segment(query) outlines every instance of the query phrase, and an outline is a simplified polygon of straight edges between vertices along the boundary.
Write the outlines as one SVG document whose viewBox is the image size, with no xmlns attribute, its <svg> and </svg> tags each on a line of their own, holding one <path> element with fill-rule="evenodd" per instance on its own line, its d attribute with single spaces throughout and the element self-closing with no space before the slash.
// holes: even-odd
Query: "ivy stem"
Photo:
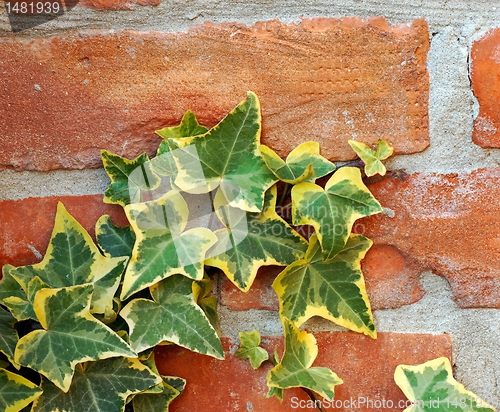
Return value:
<svg viewBox="0 0 500 412">
<path fill-rule="evenodd" d="M 319 411 L 324 412 L 328 412 L 323 408 L 321 399 L 318 399 L 318 398 L 314 392 L 307 388 L 301 387 L 302 390 L 307 393 L 307 394 L 314 403 L 315 406 Z"/>
<path fill-rule="evenodd" d="M 285 183 L 283 190 L 283 191 L 279 200 L 278 205 L 282 205 L 288 193 L 289 187 L 290 186 L 289 183 Z"/>
<path fill-rule="evenodd" d="M 359 158 L 341 165 L 337 166 L 336 167 L 337 170 L 344 167 L 360 167 L 360 168 L 365 166 L 365 163 Z"/>
</svg>

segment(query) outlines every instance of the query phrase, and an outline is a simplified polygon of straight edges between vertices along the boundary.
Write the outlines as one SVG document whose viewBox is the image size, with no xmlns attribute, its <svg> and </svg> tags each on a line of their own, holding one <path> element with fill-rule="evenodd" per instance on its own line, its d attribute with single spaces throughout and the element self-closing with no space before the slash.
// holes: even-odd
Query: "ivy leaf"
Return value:
<svg viewBox="0 0 500 412">
<path fill-rule="evenodd" d="M 235 352 L 235 356 L 239 358 L 244 359 L 248 358 L 253 368 L 254 369 L 258 369 L 263 362 L 269 359 L 269 356 L 266 350 L 260 347 L 261 337 L 258 331 L 254 329 L 250 332 L 244 332 L 246 331 L 239 332 L 240 348 Z"/>
<path fill-rule="evenodd" d="M 212 356 L 218 359 L 224 359 L 223 348 L 216 332 L 202 310 L 195 302 L 192 290 L 192 280 L 180 275 L 176 275 L 168 278 L 150 288 L 153 301 L 145 299 L 136 299 L 132 301 L 123 308 L 120 314 L 125 320 L 129 326 L 130 332 L 130 340 L 132 348 L 138 352 L 152 347 L 163 341 L 168 341 L 193 351 Z"/>
<path fill-rule="evenodd" d="M 76 368 L 75 375 L 67 393 L 62 391 L 43 377 L 41 387 L 44 392 L 35 402 L 33 412 L 51 412 L 55 411 L 74 412 L 90 411 L 95 412 L 123 412 L 127 397 L 132 394 L 140 392 L 161 382 L 161 378 L 150 370 L 137 359 L 118 357 L 80 365 Z"/>
<path fill-rule="evenodd" d="M 92 302 L 92 313 L 104 313 L 107 307 L 113 307 L 112 299 L 119 285 L 121 277 L 128 259 L 126 257 L 110 258 L 102 256 L 86 230 L 65 210 L 63 203 L 58 203 L 54 227 L 48 248 L 42 262 L 35 264 L 11 269 L 9 274 L 22 286 L 24 290 L 28 290 L 28 284 L 34 277 L 38 276 L 42 282 L 54 288 L 60 288 L 91 283 L 95 283 L 95 290 Z"/>
<path fill-rule="evenodd" d="M 162 392 L 157 394 L 146 394 L 142 393 L 135 396 L 133 402 L 134 412 L 168 412 L 170 403 L 175 399 L 180 396 L 184 388 L 186 382 L 183 378 L 166 377 L 162 377 Z"/>
<path fill-rule="evenodd" d="M 305 142 L 296 147 L 287 157 L 286 162 L 279 157 L 272 149 L 264 145 L 260 145 L 260 150 L 266 164 L 276 177 L 282 181 L 291 184 L 296 184 L 302 182 L 314 182 L 314 180 L 330 173 L 335 169 L 335 165 L 320 155 L 319 146 L 318 142 Z"/>
<path fill-rule="evenodd" d="M 0 410 L 4 412 L 16 412 L 20 411 L 42 394 L 42 390 L 37 386 L 28 380 L 21 376 L 8 371 L 4 369 L 0 369 Z"/>
<path fill-rule="evenodd" d="M 208 296 L 211 290 L 211 281 L 209 277 L 205 274 L 202 280 L 193 282 L 192 289 L 194 298 L 196 302 L 200 307 L 203 311 L 213 327 L 216 331 L 219 336 L 220 334 L 220 326 L 217 307 L 217 298 L 213 296 Z"/>
<path fill-rule="evenodd" d="M 0 280 L 0 303 L 3 303 L 3 300 L 8 297 L 26 298 L 26 293 L 18 282 L 14 279 L 9 271 L 15 267 L 6 263 L 2 268 L 2 277 Z"/>
<path fill-rule="evenodd" d="M 172 152 L 178 171 L 175 183 L 181 190 L 188 191 L 196 190 L 200 193 L 210 192 L 219 185 L 227 199 L 232 199 L 232 206 L 251 212 L 259 212 L 262 208 L 265 191 L 278 180 L 267 167 L 258 148 L 260 143 L 261 123 L 260 104 L 256 95 L 248 91 L 247 99 L 241 103 L 232 111 L 217 125 L 206 133 L 200 136 L 177 138 L 169 138 L 167 142 Z M 236 191 L 241 196 L 236 196 Z"/>
<path fill-rule="evenodd" d="M 283 356 L 280 363 L 269 371 L 267 375 L 267 383 L 270 388 L 274 387 L 284 389 L 295 387 L 301 387 L 309 389 L 317 393 L 323 397 L 334 398 L 334 387 L 344 382 L 334 373 L 330 369 L 322 367 L 311 367 L 318 354 L 318 349 L 314 335 L 298 329 L 289 319 L 282 318 L 285 335 L 285 348 Z"/>
<path fill-rule="evenodd" d="M 351 232 L 354 222 L 359 218 L 382 212 L 382 206 L 372 195 L 362 181 L 359 169 L 349 167 L 345 167 L 338 170 L 327 182 L 324 191 L 320 186 L 310 183 L 300 183 L 292 188 L 292 213 L 294 225 L 312 225 L 315 229 L 323 251 L 323 258 L 327 260 L 331 259 L 342 250 Z"/>
<path fill-rule="evenodd" d="M 406 412 L 411 412 L 452 411 L 471 412 L 475 411 L 480 412 L 493 412 L 495 409 L 473 393 L 465 389 L 465 387 L 454 379 L 449 359 L 445 357 L 441 357 L 430 361 L 423 364 L 414 366 L 406 365 L 399 365 L 396 369 L 394 377 L 396 383 L 401 389 L 407 398 L 415 403 L 409 408 L 405 409 Z"/>
<path fill-rule="evenodd" d="M 102 215 L 96 223 L 96 227 L 95 231 L 98 245 L 103 251 L 105 256 L 114 258 L 124 256 L 131 257 L 133 248 L 135 241 L 135 234 L 130 226 L 120 227 L 113 224 L 109 215 Z"/>
<path fill-rule="evenodd" d="M 268 387 L 268 393 L 266 394 L 266 398 L 270 398 L 274 396 L 276 396 L 280 402 L 282 402 L 284 397 L 284 389 L 283 389 L 276 387 Z M 278 352 L 278 348 L 276 345 L 274 352 L 272 356 L 272 362 L 275 367 L 280 363 L 280 360 Z"/>
<path fill-rule="evenodd" d="M 211 257 L 204 262 L 208 265 L 220 268 L 225 274 L 240 290 L 247 292 L 250 288 L 260 267 L 266 265 L 287 265 L 303 257 L 307 248 L 307 242 L 290 227 L 275 211 L 277 193 L 275 185 L 266 193 L 263 210 L 259 213 L 246 212 L 246 223 L 242 218 L 240 210 L 230 207 L 221 192 L 217 193 L 214 204 L 219 218 L 228 229 L 218 229 L 215 233 L 219 241 L 209 252 Z M 225 252 L 218 253 L 219 249 Z"/>
<path fill-rule="evenodd" d="M 111 153 L 105 150 L 101 150 L 101 156 L 103 161 L 103 165 L 106 172 L 111 180 L 111 183 L 107 189 L 103 200 L 105 203 L 116 204 L 123 206 L 141 201 L 141 190 L 146 191 L 154 190 L 160 183 L 159 177 L 152 171 L 148 156 L 144 153 L 133 160 L 129 160 L 117 155 Z"/>
<path fill-rule="evenodd" d="M 203 262 L 205 258 L 205 253 L 216 241 L 216 236 L 208 229 L 200 227 L 184 231 L 188 221 L 188 207 L 181 194 L 175 191 L 171 191 L 158 200 L 126 206 L 125 211 L 136 235 L 136 240 L 131 259 L 126 271 L 124 279 L 121 300 L 124 301 L 134 293 L 154 284 L 174 274 L 181 274 L 193 279 L 203 279 Z"/>
<path fill-rule="evenodd" d="M 280 273 L 273 283 L 273 287 L 279 298 L 281 316 L 288 318 L 298 326 L 314 316 L 320 316 L 352 330 L 377 338 L 375 328 L 360 263 L 368 250 L 372 246 L 372 241 L 360 235 L 351 235 L 344 249 L 332 259 L 326 262 L 322 260 L 320 246 L 314 234 L 310 240 L 310 244 L 305 259 L 293 263 Z"/>
<path fill-rule="evenodd" d="M 160 145 L 157 152 L 157 157 L 171 151 L 167 143 L 167 139 L 172 138 L 178 138 L 198 136 L 206 133 L 209 129 L 199 124 L 197 118 L 189 109 L 184 115 L 179 126 L 171 127 L 166 127 L 154 132 L 164 139 Z M 164 176 L 168 176 L 171 174 L 164 174 L 156 171 Z"/>
<path fill-rule="evenodd" d="M 365 164 L 365 172 L 366 176 L 370 177 L 376 174 L 383 176 L 386 174 L 386 169 L 384 165 L 381 161 L 389 157 L 393 154 L 394 148 L 390 146 L 385 140 L 379 140 L 377 143 L 376 151 L 372 149 L 364 143 L 351 140 L 347 141 L 353 149 Z"/>
<path fill-rule="evenodd" d="M 55 289 L 43 289 L 38 292 L 34 300 L 34 307 L 35 313 L 43 329 L 31 332 L 20 339 L 15 350 L 15 361 L 24 366 L 32 368 L 45 376 L 65 392 L 69 389 L 76 364 L 84 361 L 102 359 L 119 356 L 136 356 L 134 351 L 110 329 L 93 317 L 89 311 L 93 286 L 92 284 Z"/>
<path fill-rule="evenodd" d="M 14 326 L 16 319 L 9 312 L 5 310 L 0 305 L 0 352 L 6 355 L 7 359 L 18 369 L 20 368 L 17 363 L 14 359 L 14 354 L 17 342 L 19 340 L 17 332 Z"/>
<path fill-rule="evenodd" d="M 36 293 L 40 290 L 46 288 L 50 288 L 50 286 L 46 284 L 36 275 L 28 284 L 27 295 L 25 299 L 21 298 L 15 296 L 4 299 L 4 304 L 11 312 L 14 317 L 19 321 L 30 319 L 37 320 L 36 315 L 33 308 L 33 304 Z"/>
</svg>

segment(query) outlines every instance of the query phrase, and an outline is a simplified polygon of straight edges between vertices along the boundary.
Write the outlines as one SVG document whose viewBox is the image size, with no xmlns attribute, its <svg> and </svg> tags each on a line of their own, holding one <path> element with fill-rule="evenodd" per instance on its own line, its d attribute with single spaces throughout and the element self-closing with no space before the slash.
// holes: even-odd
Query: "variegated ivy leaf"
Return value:
<svg viewBox="0 0 500 412">
<path fill-rule="evenodd" d="M 180 395 L 184 389 L 186 381 L 182 378 L 170 377 L 162 377 L 162 392 L 157 394 L 152 393 L 148 394 L 142 393 L 135 396 L 133 402 L 134 412 L 168 412 L 170 403 Z"/>
<path fill-rule="evenodd" d="M 69 389 L 76 364 L 90 360 L 104 359 L 119 356 L 137 356 L 133 350 L 110 329 L 93 317 L 89 311 L 93 288 L 92 284 L 55 289 L 43 289 L 38 292 L 34 300 L 34 311 L 43 329 L 31 332 L 20 339 L 15 350 L 15 361 L 24 366 L 32 368 L 45 376 L 65 392 Z"/>
<path fill-rule="evenodd" d="M 15 318 L 19 321 L 30 319 L 37 320 L 33 307 L 33 303 L 37 292 L 42 289 L 46 288 L 50 288 L 50 286 L 46 284 L 36 275 L 28 284 L 27 295 L 25 299 L 14 296 L 4 299 L 4 304 L 10 311 Z"/>
<path fill-rule="evenodd" d="M 3 412 L 19 412 L 42 394 L 42 390 L 37 386 L 28 380 L 21 376 L 8 371 L 4 369 L 0 369 L 0 410 Z"/>
<path fill-rule="evenodd" d="M 259 346 L 261 341 L 261 337 L 258 331 L 254 329 L 253 331 L 247 332 L 243 331 L 239 332 L 240 348 L 235 352 L 235 356 L 242 359 L 249 359 L 250 363 L 254 369 L 258 369 L 263 362 L 269 359 L 269 356 L 266 350 Z"/>
<path fill-rule="evenodd" d="M 113 224 L 109 215 L 102 215 L 96 223 L 96 227 L 95 231 L 98 245 L 103 251 L 105 256 L 110 257 L 117 257 L 124 256 L 131 257 L 133 248 L 135 241 L 135 234 L 130 226 L 120 227 Z"/>
<path fill-rule="evenodd" d="M 153 301 L 145 299 L 135 299 L 123 308 L 120 314 L 129 325 L 131 347 L 139 352 L 152 347 L 163 341 L 168 341 L 193 351 L 212 356 L 219 359 L 224 358 L 223 348 L 216 332 L 202 310 L 195 302 L 192 289 L 192 280 L 181 275 L 176 275 L 168 278 L 150 288 Z"/>
<path fill-rule="evenodd" d="M 0 280 L 0 305 L 6 297 L 11 297 L 26 298 L 26 293 L 18 282 L 11 276 L 10 271 L 12 269 L 15 267 L 6 263 L 2 268 L 2 277 Z"/>
<path fill-rule="evenodd" d="M 232 111 L 217 125 L 206 133 L 200 136 L 177 138 L 169 138 L 167 142 L 174 158 L 178 172 L 175 183 L 181 190 L 188 191 L 196 190 L 200 193 L 207 193 L 219 186 L 227 199 L 231 199 L 232 206 L 251 212 L 261 212 L 265 191 L 278 180 L 267 167 L 258 148 L 260 143 L 261 125 L 260 105 L 257 97 L 253 92 L 248 92 L 248 97 Z M 236 196 L 236 191 L 241 196 Z"/>
<path fill-rule="evenodd" d="M 67 394 L 42 377 L 42 384 L 43 394 L 35 402 L 32 412 L 80 412 L 84 411 L 101 412 L 124 412 L 126 400 L 129 395 L 140 392 L 161 382 L 161 378 L 144 365 L 137 359 L 117 357 L 77 366 L 73 380 Z"/>
<path fill-rule="evenodd" d="M 320 316 L 352 330 L 377 338 L 370 306 L 361 269 L 360 263 L 373 242 L 362 235 L 351 235 L 344 249 L 332 259 L 326 262 L 322 259 L 320 247 L 316 235 L 312 235 L 305 259 L 293 263 L 280 273 L 273 283 L 273 287 L 279 298 L 281 316 L 288 318 L 298 326 L 314 316 Z"/>
<path fill-rule="evenodd" d="M 285 347 L 283 356 L 280 363 L 268 372 L 267 377 L 267 383 L 270 388 L 274 387 L 284 389 L 295 387 L 300 387 L 309 389 L 317 393 L 323 397 L 334 398 L 334 387 L 344 382 L 334 373 L 330 369 L 322 367 L 311 367 L 318 354 L 318 349 L 314 335 L 298 329 L 289 319 L 282 318 L 285 335 Z"/>
<path fill-rule="evenodd" d="M 106 172 L 111 180 L 111 183 L 107 189 L 103 200 L 105 203 L 116 204 L 123 206 L 141 201 L 141 190 L 146 191 L 154 190 L 160 183 L 159 177 L 152 171 L 148 156 L 144 153 L 133 160 L 129 160 L 117 155 L 111 153 L 105 150 L 101 150 L 101 156 L 103 161 L 103 165 Z"/>
<path fill-rule="evenodd" d="M 396 383 L 401 389 L 407 398 L 414 404 L 405 410 L 405 412 L 421 412 L 442 411 L 450 412 L 454 411 L 467 412 L 492 412 L 496 410 L 473 393 L 465 389 L 465 387 L 454 379 L 449 359 L 445 357 L 441 357 L 430 361 L 423 364 L 414 366 L 406 365 L 399 365 L 396 369 L 394 377 Z"/>
<path fill-rule="evenodd" d="M 276 387 L 268 387 L 268 393 L 266 394 L 266 398 L 270 398 L 274 396 L 276 396 L 280 402 L 282 402 L 284 397 L 284 389 Z M 278 347 L 276 346 L 272 356 L 272 362 L 274 367 L 276 367 L 280 362 L 280 360 L 278 351 Z"/>
<path fill-rule="evenodd" d="M 0 306 L 0 352 L 4 354 L 11 363 L 19 369 L 19 367 L 14 360 L 14 354 L 17 342 L 19 340 L 17 332 L 14 326 L 16 319 L 9 312 L 5 310 Z"/>
<path fill-rule="evenodd" d="M 372 149 L 366 144 L 352 140 L 348 140 L 349 144 L 365 164 L 365 174 L 369 177 L 378 174 L 384 176 L 386 173 L 386 169 L 384 165 L 381 161 L 391 156 L 394 150 L 385 140 L 379 140 L 377 143 L 376 151 Z"/>
<path fill-rule="evenodd" d="M 208 296 L 211 291 L 211 281 L 209 277 L 205 274 L 203 279 L 195 282 L 193 282 L 192 289 L 194 298 L 196 302 L 204 312 L 207 317 L 219 336 L 220 336 L 220 326 L 217 308 L 217 298 L 214 296 Z"/>
<path fill-rule="evenodd" d="M 171 127 L 167 127 L 154 131 L 164 139 L 161 143 L 158 149 L 157 154 L 158 157 L 171 151 L 167 143 L 167 139 L 172 138 L 192 137 L 204 134 L 209 131 L 207 128 L 199 124 L 197 118 L 189 109 L 184 115 L 179 126 Z M 163 174 L 169 171 L 169 169 L 163 170 L 158 170 L 157 171 L 153 160 L 153 168 L 160 174 L 167 177 L 175 171 L 173 168 L 170 174 Z"/>
<path fill-rule="evenodd" d="M 302 182 L 313 182 L 317 179 L 330 173 L 335 169 L 335 165 L 320 155 L 319 144 L 316 142 L 305 142 L 296 147 L 287 157 L 286 162 L 281 159 L 272 149 L 264 145 L 260 145 L 260 150 L 265 161 L 269 169 L 282 181 L 291 184 L 296 184 Z"/>
<path fill-rule="evenodd" d="M 312 225 L 315 229 L 323 251 L 323 256 L 325 260 L 331 259 L 342 250 L 351 232 L 354 222 L 359 218 L 382 212 L 381 205 L 373 196 L 363 183 L 359 169 L 350 167 L 345 167 L 338 170 L 327 182 L 324 191 L 320 186 L 310 183 L 300 183 L 292 188 L 292 213 L 294 225 Z"/>
<path fill-rule="evenodd" d="M 131 259 L 125 274 L 121 297 L 121 301 L 125 300 L 134 293 L 150 286 L 174 274 L 181 274 L 192 279 L 203 279 L 203 263 L 206 251 L 216 242 L 216 236 L 208 229 L 200 227 L 191 229 L 184 232 L 188 219 L 188 207 L 181 194 L 175 191 L 171 191 L 158 200 L 132 205 L 128 205 L 125 209 L 127 216 L 136 235 L 136 240 Z"/>
<path fill-rule="evenodd" d="M 119 285 L 121 277 L 128 259 L 124 257 L 112 258 L 102 256 L 90 236 L 80 224 L 67 212 L 62 203 L 58 203 L 54 227 L 48 248 L 42 262 L 35 264 L 11 269 L 9 274 L 27 291 L 29 282 L 38 275 L 42 282 L 54 288 L 58 288 L 93 283 L 95 287 L 91 311 L 95 313 L 104 313 L 107 307 L 113 307 L 112 299 Z"/>
<path fill-rule="evenodd" d="M 240 210 L 230 207 L 220 191 L 216 195 L 214 204 L 218 216 L 227 228 L 216 231 L 218 242 L 209 252 L 211 257 L 204 262 L 208 265 L 220 268 L 225 274 L 241 291 L 248 292 L 257 274 L 259 267 L 267 265 L 287 265 L 303 257 L 307 248 L 307 242 L 290 227 L 275 211 L 276 201 L 276 186 L 266 192 L 263 211 L 259 213 L 246 212 L 246 222 L 241 223 L 242 216 Z M 217 253 L 220 249 L 223 253 Z"/>
</svg>

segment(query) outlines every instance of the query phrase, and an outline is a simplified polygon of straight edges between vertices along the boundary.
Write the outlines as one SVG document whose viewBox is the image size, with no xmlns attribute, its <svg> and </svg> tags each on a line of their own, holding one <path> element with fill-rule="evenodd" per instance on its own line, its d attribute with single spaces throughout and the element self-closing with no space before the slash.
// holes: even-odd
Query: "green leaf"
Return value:
<svg viewBox="0 0 500 412">
<path fill-rule="evenodd" d="M 292 212 L 294 225 L 312 225 L 315 229 L 323 251 L 323 256 L 325 260 L 331 259 L 342 250 L 351 232 L 354 222 L 359 218 L 382 212 L 382 207 L 362 182 L 360 170 L 356 168 L 345 167 L 338 170 L 327 182 L 324 191 L 320 186 L 310 183 L 300 183 L 292 188 Z"/>
<path fill-rule="evenodd" d="M 205 274 L 203 279 L 198 281 L 193 282 L 192 289 L 194 298 L 196 302 L 200 307 L 203 311 L 213 327 L 216 331 L 220 337 L 220 323 L 219 323 L 217 298 L 214 296 L 207 296 L 211 291 L 211 281 L 209 277 Z"/>
<path fill-rule="evenodd" d="M 120 314 L 129 325 L 131 346 L 138 352 L 152 347 L 163 341 L 168 341 L 196 352 L 212 356 L 219 359 L 224 359 L 224 354 L 220 340 L 212 326 L 202 310 L 195 302 L 192 290 L 192 280 L 180 275 L 170 277 L 151 287 L 151 293 L 154 301 L 143 299 L 135 299 L 123 308 Z"/>
<path fill-rule="evenodd" d="M 267 167 L 258 148 L 260 143 L 261 125 L 260 105 L 257 97 L 253 92 L 248 92 L 248 97 L 232 111 L 217 125 L 206 133 L 200 136 L 177 138 L 169 138 L 167 141 L 178 169 L 175 185 L 184 191 L 197 190 L 199 194 L 209 192 L 219 186 L 227 199 L 232 199 L 232 206 L 251 212 L 259 212 L 262 208 L 265 191 L 278 180 Z M 235 196 L 236 191 L 241 196 Z"/>
<path fill-rule="evenodd" d="M 121 300 L 125 300 L 134 293 L 150 286 L 174 274 L 181 274 L 193 279 L 203 279 L 203 262 L 205 258 L 205 253 L 216 241 L 216 237 L 210 230 L 200 227 L 191 229 L 184 232 L 188 219 L 188 207 L 181 194 L 173 190 L 157 200 L 127 206 L 125 210 L 132 227 L 136 235 L 136 240 L 131 259 L 126 271 L 124 279 Z"/>
<path fill-rule="evenodd" d="M 109 215 L 102 215 L 96 223 L 96 227 L 95 231 L 98 245 L 103 251 L 105 256 L 110 257 L 119 257 L 124 256 L 131 257 L 133 248 L 135 241 L 135 234 L 130 226 L 120 227 L 116 226 L 112 223 Z"/>
<path fill-rule="evenodd" d="M 14 279 L 9 271 L 15 267 L 6 263 L 2 268 L 2 277 L 0 280 L 0 303 L 3 303 L 3 300 L 8 297 L 26 298 L 26 293 L 18 282 Z"/>
<path fill-rule="evenodd" d="M 334 399 L 334 387 L 344 382 L 334 373 L 330 369 L 322 367 L 311 367 L 318 354 L 318 350 L 315 337 L 305 331 L 301 331 L 288 319 L 282 318 L 285 335 L 285 348 L 283 356 L 280 363 L 268 372 L 267 377 L 267 383 L 270 388 L 274 387 L 284 389 L 295 387 L 301 387 L 309 389 L 317 393 L 323 397 Z"/>
<path fill-rule="evenodd" d="M 258 331 L 254 329 L 250 332 L 244 332 L 246 331 L 239 332 L 240 348 L 235 352 L 235 356 L 239 358 L 244 359 L 248 358 L 253 368 L 254 369 L 258 369 L 263 362 L 269 359 L 269 356 L 266 350 L 260 347 L 261 337 Z"/>
<path fill-rule="evenodd" d="M 205 134 L 208 130 L 207 128 L 199 124 L 197 118 L 190 109 L 184 115 L 179 126 L 171 127 L 167 127 L 154 131 L 164 139 L 173 138 L 191 137 L 200 135 Z"/>
<path fill-rule="evenodd" d="M 35 264 L 11 269 L 9 274 L 22 286 L 24 290 L 28 290 L 28 284 L 34 277 L 38 276 L 42 282 L 54 288 L 73 286 L 91 283 L 95 283 L 95 290 L 92 302 L 92 313 L 104 313 L 107 307 L 113 307 L 112 299 L 119 285 L 121 277 L 128 259 L 124 257 L 112 258 L 102 256 L 86 230 L 65 210 L 63 203 L 58 203 L 54 227 L 48 248 L 42 262 Z"/>
<path fill-rule="evenodd" d="M 291 184 L 296 184 L 302 182 L 313 182 L 317 179 L 330 173 L 335 170 L 335 165 L 323 157 L 319 153 L 319 144 L 316 142 L 305 142 L 296 147 L 287 157 L 286 162 L 281 159 L 272 149 L 264 145 L 260 145 L 260 150 L 268 168 L 272 171 L 274 175 L 282 181 Z"/>
<path fill-rule="evenodd" d="M 19 321 L 30 319 L 37 320 L 36 315 L 33 308 L 33 303 L 37 292 L 42 289 L 46 288 L 50 288 L 50 286 L 46 284 L 36 275 L 28 284 L 27 295 L 25 299 L 17 297 L 4 298 L 4 304 L 11 312 L 14 317 Z"/>
<path fill-rule="evenodd" d="M 148 156 L 144 153 L 133 160 L 129 160 L 117 155 L 111 153 L 105 150 L 101 150 L 101 155 L 106 172 L 111 179 L 111 183 L 107 189 L 103 200 L 105 203 L 116 204 L 123 206 L 141 201 L 141 191 L 150 191 L 155 189 L 160 183 L 159 177 L 152 171 Z"/>
<path fill-rule="evenodd" d="M 248 212 L 241 217 L 241 210 L 230 207 L 220 191 L 216 194 L 215 207 L 219 218 L 227 228 L 216 231 L 218 242 L 209 252 L 210 258 L 205 261 L 207 265 L 220 268 L 231 281 L 240 289 L 245 292 L 249 290 L 255 278 L 260 267 L 266 265 L 287 265 L 303 257 L 307 248 L 307 242 L 290 227 L 275 211 L 276 201 L 276 186 L 274 186 L 266 193 L 263 211 L 259 213 L 252 213 Z"/>
<path fill-rule="evenodd" d="M 449 359 L 445 357 L 441 357 L 430 361 L 423 364 L 414 366 L 406 365 L 399 365 L 396 369 L 394 377 L 396 383 L 401 389 L 407 398 L 413 402 L 414 405 L 404 410 L 407 412 L 429 412 L 434 411 L 449 412 L 453 411 L 468 412 L 491 412 L 495 410 L 484 401 L 473 393 L 465 389 L 465 387 L 454 379 Z"/>
<path fill-rule="evenodd" d="M 168 412 L 170 403 L 181 394 L 185 384 L 185 380 L 180 378 L 164 377 L 162 384 L 162 392 L 157 394 L 146 394 L 142 393 L 135 396 L 133 402 L 134 412 Z M 173 384 L 177 386 L 177 387 L 171 385 Z M 183 388 L 180 390 L 176 388 Z"/>
<path fill-rule="evenodd" d="M 118 357 L 80 365 L 76 368 L 75 375 L 67 394 L 48 381 L 43 378 L 41 386 L 44 392 L 37 400 L 34 405 L 33 412 L 80 412 L 84 411 L 101 412 L 123 412 L 127 397 L 132 394 L 140 392 L 161 382 L 161 378 L 150 370 L 137 359 Z"/>
<path fill-rule="evenodd" d="M 34 300 L 34 310 L 43 330 L 36 330 L 26 335 L 19 340 L 15 352 L 15 361 L 24 366 L 32 368 L 45 376 L 65 392 L 69 389 L 76 364 L 83 361 L 102 359 L 119 356 L 136 356 L 134 351 L 110 329 L 93 317 L 89 311 L 93 288 L 92 284 L 55 289 L 43 289 L 38 292 Z"/>
<path fill-rule="evenodd" d="M 198 136 L 206 133 L 209 129 L 199 124 L 196 117 L 189 109 L 184 115 L 179 126 L 169 127 L 154 131 L 164 139 L 159 146 L 157 153 L 157 158 L 171 151 L 167 143 L 167 139 L 172 138 L 178 138 Z M 176 167 L 165 163 L 157 168 L 158 164 L 155 160 L 156 158 L 152 160 L 154 170 L 158 173 L 164 176 L 168 176 L 172 174 L 176 171 Z M 167 156 L 165 159 L 173 159 L 172 158 Z"/>
<path fill-rule="evenodd" d="M 372 149 L 366 144 L 352 140 L 348 140 L 349 144 L 365 164 L 365 174 L 369 177 L 378 174 L 384 176 L 386 173 L 386 169 L 384 165 L 381 161 L 389 157 L 393 154 L 394 148 L 390 146 L 385 140 L 379 140 L 377 143 L 376 151 Z"/>
<path fill-rule="evenodd" d="M 19 340 L 17 332 L 14 326 L 16 319 L 9 312 L 5 310 L 0 306 L 0 352 L 4 354 L 11 363 L 19 369 L 17 362 L 14 361 L 14 354 L 17 342 Z"/>
<path fill-rule="evenodd" d="M 0 369 L 0 410 L 3 412 L 19 412 L 42 394 L 42 390 L 37 386 L 28 380 L 21 376 L 8 371 L 4 369 Z"/>
<path fill-rule="evenodd" d="M 360 235 L 351 235 L 344 249 L 332 259 L 325 262 L 322 258 L 317 236 L 313 235 L 310 240 L 310 245 L 305 258 L 292 264 L 279 274 L 273 283 L 273 287 L 279 298 L 281 316 L 288 318 L 298 326 L 314 316 L 320 316 L 352 330 L 363 333 L 375 338 L 377 337 L 360 263 L 368 250 L 372 246 L 372 241 Z"/>
</svg>

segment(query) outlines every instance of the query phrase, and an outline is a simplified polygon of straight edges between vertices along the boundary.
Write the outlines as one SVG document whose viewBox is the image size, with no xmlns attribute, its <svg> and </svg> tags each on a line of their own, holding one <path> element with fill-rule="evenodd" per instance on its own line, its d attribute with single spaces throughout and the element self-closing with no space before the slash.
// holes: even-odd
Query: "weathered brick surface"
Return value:
<svg viewBox="0 0 500 412">
<path fill-rule="evenodd" d="M 500 29 L 490 30 L 484 37 L 473 44 L 471 52 L 471 78 L 473 91 L 479 102 L 479 114 L 475 120 L 473 138 L 474 142 L 482 147 L 491 148 L 496 148 L 500 147 Z"/>
<path fill-rule="evenodd" d="M 498 211 L 498 202 L 500 198 L 500 168 L 489 168 L 466 173 L 444 175 L 434 174 L 416 174 L 406 177 L 404 183 L 396 178 L 387 178 L 368 187 L 383 206 L 394 210 L 395 218 L 379 215 L 361 220 L 366 226 L 365 234 L 374 240 L 376 245 L 386 245 L 398 250 L 402 258 L 406 260 L 406 270 L 398 264 L 394 267 L 395 272 L 413 271 L 416 263 L 419 271 L 430 269 L 435 273 L 446 277 L 450 283 L 457 304 L 462 307 L 500 307 L 500 215 Z M 408 281 L 408 291 L 418 291 L 417 276 Z M 397 288 L 398 283 L 394 282 L 392 287 Z M 383 266 L 378 265 L 378 271 Z"/>
<path fill-rule="evenodd" d="M 447 335 L 379 333 L 377 341 L 359 334 L 348 333 L 320 333 L 315 335 L 319 349 L 319 354 L 313 366 L 329 367 L 343 379 L 344 384 L 337 387 L 335 400 L 347 401 L 342 408 L 326 408 L 326 410 L 359 411 L 368 411 L 379 410 L 370 405 L 360 405 L 358 401 L 353 408 L 350 403 L 351 397 L 357 401 L 359 397 L 375 401 L 392 400 L 394 408 L 379 408 L 385 411 L 400 411 L 405 408 L 398 407 L 398 402 L 407 400 L 394 382 L 393 377 L 396 366 L 400 364 L 419 364 L 444 355 L 451 359 L 451 342 Z M 183 394 L 171 404 L 170 410 L 174 412 L 200 411 L 215 412 L 234 410 L 239 411 L 267 412 L 292 411 L 292 398 L 297 396 L 297 401 L 309 399 L 303 391 L 296 388 L 285 391 L 285 399 L 281 405 L 276 398 L 266 399 L 266 373 L 272 366 L 268 361 L 257 370 L 253 370 L 249 364 L 230 354 L 236 349 L 237 341 L 224 338 L 223 342 L 226 353 L 226 359 L 221 361 L 177 347 L 170 346 L 156 347 L 156 361 L 160 373 L 172 376 L 179 376 L 187 379 L 187 385 Z M 282 337 L 263 337 L 263 345 L 269 352 L 273 351 L 276 344 L 282 345 Z"/>
<path fill-rule="evenodd" d="M 144 151 L 153 153 L 159 141 L 153 131 L 164 126 L 177 124 L 187 109 L 192 109 L 204 125 L 212 126 L 245 97 L 246 90 L 253 90 L 261 99 L 263 111 L 263 141 L 284 156 L 301 141 L 315 140 L 319 142 L 325 155 L 331 159 L 347 159 L 355 156 L 346 141 L 353 137 L 371 144 L 383 137 L 396 147 L 396 153 L 411 153 L 423 150 L 429 144 L 427 111 L 428 77 L 425 62 L 429 45 L 427 23 L 417 19 L 411 25 L 391 26 L 382 18 L 363 19 L 355 18 L 316 18 L 286 25 L 274 20 L 258 23 L 251 27 L 239 23 L 203 24 L 181 33 L 118 31 L 91 31 L 37 39 L 0 38 L 2 89 L 0 96 L 0 118 L 1 138 L 0 167 L 41 170 L 100 166 L 99 149 L 104 148 L 131 158 Z M 85 4 L 102 4 L 97 0 L 86 0 Z"/>
<path fill-rule="evenodd" d="M 15 266 L 19 266 L 36 263 L 40 261 L 30 246 L 43 255 L 48 245 L 53 228 L 58 200 L 62 202 L 70 213 L 89 233 L 95 239 L 95 224 L 99 217 L 105 214 L 109 214 L 116 225 L 124 225 L 128 223 L 121 206 L 105 204 L 102 201 L 102 195 L 91 195 L 87 196 L 76 196 L 31 198 L 14 201 L 0 201 L 0 267 L 7 263 Z"/>
</svg>

